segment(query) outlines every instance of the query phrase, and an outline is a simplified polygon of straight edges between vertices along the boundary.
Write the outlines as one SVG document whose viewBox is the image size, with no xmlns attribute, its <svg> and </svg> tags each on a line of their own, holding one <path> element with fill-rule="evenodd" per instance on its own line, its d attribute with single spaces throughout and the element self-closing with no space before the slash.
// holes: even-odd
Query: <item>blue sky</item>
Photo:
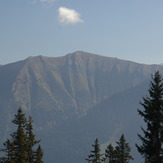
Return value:
<svg viewBox="0 0 163 163">
<path fill-rule="evenodd" d="M 62 56 L 77 51 L 84 51 L 110 57 L 115 57 L 122 59 L 134 61 L 139 63 L 154 64 L 163 63 L 163 0 L 0 0 L 0 64 L 5 64 L 24 59 L 30 56 L 36 56 L 40 55 L 53 57 Z"/>
</svg>

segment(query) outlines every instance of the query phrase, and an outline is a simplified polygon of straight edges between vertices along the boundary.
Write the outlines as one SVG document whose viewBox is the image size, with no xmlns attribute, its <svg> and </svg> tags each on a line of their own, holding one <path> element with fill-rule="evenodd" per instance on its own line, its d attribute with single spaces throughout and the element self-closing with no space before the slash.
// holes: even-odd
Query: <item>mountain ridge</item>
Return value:
<svg viewBox="0 0 163 163">
<path fill-rule="evenodd" d="M 4 86 L 0 87 L 1 92 L 6 92 L 5 100 L 10 98 L 14 102 L 10 105 L 19 106 L 23 106 L 25 110 L 31 110 L 31 106 L 35 106 L 32 108 L 37 108 L 41 107 L 43 110 L 42 104 L 51 110 L 55 109 L 59 114 L 65 112 L 63 119 L 69 118 L 66 116 L 74 116 L 75 114 L 80 116 L 86 112 L 88 108 L 90 108 L 107 98 L 130 87 L 135 86 L 144 78 L 144 79 L 158 69 L 161 68 L 160 65 L 150 65 L 140 64 L 115 58 L 107 57 L 79 51 L 71 53 L 61 57 L 46 57 L 42 56 L 32 57 L 28 57 L 27 59 L 17 62 L 5 65 L 0 68 L 0 76 L 5 76 L 0 80 L 4 83 L 8 82 L 7 87 L 4 91 Z M 5 75 L 6 72 L 10 75 Z M 126 78 L 130 78 L 127 81 Z M 6 103 L 11 103 L 7 101 Z M 66 110 L 63 108 L 67 108 Z"/>
<path fill-rule="evenodd" d="M 163 74 L 163 66 L 159 65 L 150 65 L 142 64 L 110 57 L 102 56 L 85 52 L 78 51 L 61 57 L 44 57 L 46 56 L 29 57 L 24 60 L 4 65 L 0 67 L 0 80 L 2 84 L 0 86 L 0 106 L 1 104 L 0 127 L 2 133 L 0 133 L 0 139 L 3 141 L 12 129 L 10 123 L 17 109 L 21 106 L 27 115 L 31 115 L 34 120 L 35 130 L 41 138 L 45 147 L 45 161 L 50 162 L 55 159 L 53 154 L 48 152 L 52 149 L 58 154 L 57 161 L 59 163 L 63 163 L 68 160 L 73 163 L 77 162 L 80 163 L 84 162 L 78 157 L 83 157 L 89 142 L 94 140 L 95 135 L 98 134 L 97 127 L 102 136 L 102 141 L 106 141 L 106 137 L 110 135 L 105 129 L 100 130 L 97 126 L 104 126 L 104 123 L 111 123 L 111 125 L 105 125 L 108 129 L 115 125 L 123 130 L 111 130 L 111 135 L 117 136 L 124 131 L 129 135 L 129 129 L 125 128 L 126 123 L 124 115 L 129 113 L 128 110 L 131 105 L 134 110 L 130 112 L 137 124 L 139 122 L 135 114 L 137 107 L 138 93 L 136 94 L 137 90 L 141 90 L 144 91 L 151 76 L 154 72 L 158 70 Z M 121 118 L 123 123 L 120 125 L 119 121 L 116 116 L 118 108 L 125 113 Z M 65 157 L 59 160 L 60 153 L 64 152 L 67 153 Z M 126 98 L 130 99 L 129 104 L 122 102 L 127 100 Z M 95 124 L 96 120 L 100 123 L 93 127 L 93 121 Z M 129 96 L 135 97 L 134 105 L 131 103 L 134 99 Z M 117 119 L 117 125 L 114 119 Z M 79 133 L 85 134 L 80 136 Z M 80 145 L 81 149 L 76 146 Z M 88 120 L 92 118 L 92 122 Z M 75 138 L 76 134 L 79 138 Z M 57 147 L 53 147 L 56 143 Z M 127 107 L 126 109 L 120 106 Z M 107 104 L 109 107 L 107 110 Z M 88 128 L 92 126 L 92 129 Z"/>
<path fill-rule="evenodd" d="M 30 56 L 24 59 L 16 61 L 9 63 L 4 64 L 0 64 L 0 67 L 3 66 L 16 63 L 23 61 L 25 61 L 37 58 L 50 59 L 55 59 L 59 58 L 57 59 L 63 58 L 67 56 L 81 56 L 79 55 L 94 57 L 92 56 L 96 57 L 94 56 L 99 57 L 108 58 L 114 60 L 119 60 L 123 61 L 130 62 L 142 65 L 162 65 L 162 63 L 160 64 L 150 64 L 142 63 L 130 60 L 118 58 L 116 57 L 107 56 L 93 53 L 82 51 L 74 51 L 76 52 L 65 54 L 67 55 L 53 57 L 51 56 L 37 55 L 39 56 Z"/>
</svg>

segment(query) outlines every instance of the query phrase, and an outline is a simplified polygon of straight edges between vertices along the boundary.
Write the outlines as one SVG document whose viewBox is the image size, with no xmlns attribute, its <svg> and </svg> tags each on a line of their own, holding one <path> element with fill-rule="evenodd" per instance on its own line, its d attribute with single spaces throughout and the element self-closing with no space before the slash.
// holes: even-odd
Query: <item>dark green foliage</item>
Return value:
<svg viewBox="0 0 163 163">
<path fill-rule="evenodd" d="M 123 134 L 120 138 L 120 139 L 117 143 L 116 141 L 117 146 L 114 148 L 110 143 L 108 146 L 106 150 L 105 151 L 105 159 L 104 159 L 105 161 L 103 162 L 108 163 L 129 163 L 129 160 L 133 160 L 133 158 L 130 153 L 131 151 L 131 149 L 128 143 L 127 143 L 125 138 Z"/>
<path fill-rule="evenodd" d="M 107 147 L 107 149 L 105 151 L 105 155 L 104 162 L 107 163 L 114 163 L 116 160 L 116 156 L 117 156 L 116 152 L 114 148 L 110 143 Z"/>
<path fill-rule="evenodd" d="M 138 150 L 143 157 L 144 157 L 146 162 L 151 163 L 159 163 L 163 162 L 163 80 L 158 70 L 153 77 L 152 75 L 152 79 L 150 83 L 150 87 L 148 91 L 149 95 L 145 97 L 143 97 L 143 102 L 139 103 L 143 106 L 143 110 L 138 110 L 139 113 L 143 118 L 146 124 L 146 129 L 142 128 L 143 134 L 145 135 L 138 135 L 142 143 L 142 145 L 136 145 Z"/>
<path fill-rule="evenodd" d="M 31 116 L 30 116 L 26 126 L 27 140 L 27 145 L 28 143 L 27 147 L 28 155 L 28 159 L 30 163 L 33 162 L 34 162 L 36 156 L 35 155 L 36 152 L 35 151 L 33 148 L 36 144 L 40 142 L 41 141 L 37 141 L 35 138 L 35 135 L 33 133 L 33 128 L 32 123 L 33 121 Z"/>
<path fill-rule="evenodd" d="M 119 142 L 117 142 L 117 146 L 115 148 L 117 160 L 118 163 L 129 163 L 129 160 L 133 160 L 133 158 L 130 153 L 131 151 L 131 149 L 128 143 L 127 143 L 125 138 L 123 134 L 120 138 Z"/>
<path fill-rule="evenodd" d="M 21 109 L 19 109 L 17 115 L 15 115 L 15 119 L 13 121 L 14 124 L 17 125 L 17 130 L 11 134 L 12 139 L 11 142 L 14 148 L 13 151 L 13 157 L 15 158 L 10 158 L 16 162 L 24 163 L 28 163 L 28 159 L 27 146 L 27 135 L 25 129 L 27 121 L 25 117 L 25 114 L 23 114 Z"/>
<path fill-rule="evenodd" d="M 40 154 L 41 156 L 41 160 L 40 158 L 38 162 L 37 159 L 38 156 L 37 156 L 40 149 L 42 150 L 41 147 L 39 146 L 37 150 L 33 147 L 38 143 L 40 142 L 35 139 L 35 135 L 33 133 L 33 129 L 32 122 L 33 122 L 31 117 L 29 117 L 29 120 L 26 119 L 25 114 L 22 113 L 22 108 L 18 109 L 17 115 L 15 115 L 15 119 L 13 121 L 14 124 L 18 126 L 17 127 L 16 131 L 11 134 L 11 140 L 8 139 L 4 144 L 4 149 L 0 150 L 3 151 L 5 154 L 5 156 L 1 157 L 1 163 L 35 163 L 37 160 L 37 162 L 38 163 L 43 163 L 42 158 L 43 155 L 43 152 L 41 152 L 42 154 Z"/>
<path fill-rule="evenodd" d="M 36 151 L 36 163 L 43 163 L 43 159 L 42 161 L 43 155 L 43 151 L 40 145 L 39 145 Z"/>
<path fill-rule="evenodd" d="M 94 150 L 90 151 L 90 156 L 89 154 L 87 159 L 84 159 L 88 161 L 88 162 L 97 163 L 101 163 L 102 161 L 102 154 L 100 153 L 101 149 L 100 151 L 100 146 L 97 138 L 95 141 L 95 144 L 92 144 L 93 149 Z"/>
<path fill-rule="evenodd" d="M 14 162 L 12 161 L 14 158 L 14 152 L 13 154 L 14 148 L 13 143 L 10 143 L 12 142 L 8 139 L 3 145 L 4 145 L 5 149 L 1 150 L 6 153 L 6 157 L 2 157 L 1 160 L 1 162 L 5 162 L 3 163 L 8 162 Z"/>
</svg>

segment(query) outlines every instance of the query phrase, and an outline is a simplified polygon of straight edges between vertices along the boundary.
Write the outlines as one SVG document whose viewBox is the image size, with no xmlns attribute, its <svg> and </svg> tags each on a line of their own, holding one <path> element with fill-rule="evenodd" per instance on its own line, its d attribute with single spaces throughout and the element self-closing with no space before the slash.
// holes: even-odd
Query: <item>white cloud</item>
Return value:
<svg viewBox="0 0 163 163">
<path fill-rule="evenodd" d="M 83 22 L 84 21 L 80 18 L 80 14 L 76 11 L 75 10 L 64 7 L 60 7 L 58 10 L 58 19 L 60 23 L 65 24 L 74 24 Z"/>
</svg>

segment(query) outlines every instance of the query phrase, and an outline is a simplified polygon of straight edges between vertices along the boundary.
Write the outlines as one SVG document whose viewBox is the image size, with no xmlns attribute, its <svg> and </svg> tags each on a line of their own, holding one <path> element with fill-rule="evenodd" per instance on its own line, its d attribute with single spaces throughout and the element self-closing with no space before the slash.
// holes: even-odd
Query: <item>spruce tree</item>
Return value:
<svg viewBox="0 0 163 163">
<path fill-rule="evenodd" d="M 12 122 L 17 126 L 16 131 L 11 134 L 11 139 L 7 139 L 7 141 L 3 144 L 4 146 L 4 148 L 0 150 L 6 154 L 4 156 L 0 158 L 0 162 L 3 163 L 43 163 L 42 159 L 43 155 L 43 152 L 40 145 L 39 145 L 37 149 L 36 149 L 35 145 L 40 142 L 35 139 L 35 135 L 33 134 L 32 117 L 29 117 L 29 120 L 27 120 L 24 113 L 23 113 L 21 108 L 20 108 L 15 116 L 15 118 Z"/>
<path fill-rule="evenodd" d="M 129 160 L 133 160 L 133 158 L 130 153 L 131 153 L 131 149 L 128 143 L 127 143 L 125 138 L 124 135 L 122 135 L 119 140 L 119 142 L 116 142 L 117 144 L 116 148 L 115 146 L 116 158 L 116 162 L 119 163 L 129 163 Z"/>
<path fill-rule="evenodd" d="M 163 161 L 163 82 L 161 74 L 160 74 L 158 70 L 156 73 L 155 71 L 154 77 L 152 74 L 152 78 L 148 92 L 149 94 L 145 97 L 143 97 L 143 102 L 140 102 L 143 108 L 143 110 L 138 110 L 139 115 L 144 119 L 146 125 L 146 129 L 142 128 L 143 135 L 137 134 L 140 139 L 142 143 L 142 145 L 136 145 L 138 150 L 140 153 L 144 158 L 146 162 L 151 163 L 162 163 Z"/>
<path fill-rule="evenodd" d="M 14 157 L 14 152 L 13 154 L 14 150 L 13 142 L 12 144 L 11 142 L 8 138 L 7 141 L 3 144 L 5 147 L 5 149 L 0 150 L 6 153 L 6 156 L 5 157 L 1 157 L 0 162 L 3 163 L 9 162 L 10 163 L 15 161 L 13 161 Z"/>
<path fill-rule="evenodd" d="M 27 138 L 27 146 L 28 156 L 28 160 L 30 163 L 34 162 L 35 158 L 36 158 L 36 154 L 35 145 L 41 141 L 39 140 L 37 140 L 36 141 L 35 136 L 33 132 L 33 124 L 32 126 L 33 121 L 31 116 L 29 116 L 29 118 L 27 122 L 26 128 Z"/>
<path fill-rule="evenodd" d="M 116 159 L 116 153 L 115 148 L 111 145 L 113 144 L 109 144 L 106 149 L 105 151 L 105 155 L 104 162 L 107 163 L 115 163 Z"/>
<path fill-rule="evenodd" d="M 96 139 L 94 144 L 92 144 L 93 150 L 90 151 L 90 155 L 87 156 L 89 157 L 84 160 L 87 160 L 88 162 L 97 163 L 101 163 L 102 161 L 102 154 L 100 153 L 101 151 L 100 146 L 98 140 L 99 139 Z"/>
<path fill-rule="evenodd" d="M 36 151 L 36 159 L 35 163 L 43 163 L 43 159 L 42 161 L 43 155 L 43 151 L 40 145 L 39 145 Z"/>
<path fill-rule="evenodd" d="M 26 126 L 27 120 L 24 113 L 22 113 L 22 109 L 20 109 L 22 108 L 18 109 L 18 112 L 16 116 L 15 114 L 15 119 L 13 121 L 14 124 L 17 125 L 17 130 L 11 134 L 12 139 L 11 140 L 12 144 L 14 147 L 13 155 L 13 159 L 12 160 L 16 161 L 14 162 L 24 163 L 28 163 L 28 159 L 27 146 L 27 135 L 25 130 Z"/>
</svg>

